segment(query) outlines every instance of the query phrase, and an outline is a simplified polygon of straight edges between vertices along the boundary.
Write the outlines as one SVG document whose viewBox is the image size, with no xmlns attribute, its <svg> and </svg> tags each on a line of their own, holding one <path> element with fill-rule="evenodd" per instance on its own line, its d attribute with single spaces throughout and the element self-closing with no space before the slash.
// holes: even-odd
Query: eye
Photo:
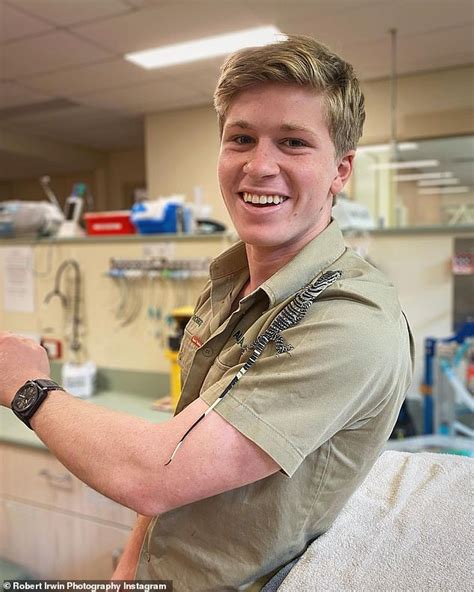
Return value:
<svg viewBox="0 0 474 592">
<path fill-rule="evenodd" d="M 282 143 L 291 148 L 300 148 L 307 147 L 307 143 L 302 140 L 295 138 L 287 138 L 282 141 Z"/>
<path fill-rule="evenodd" d="M 234 142 L 240 145 L 248 144 L 252 142 L 253 142 L 253 140 L 250 136 L 244 135 L 238 135 L 240 136 L 236 136 L 231 139 Z"/>
</svg>

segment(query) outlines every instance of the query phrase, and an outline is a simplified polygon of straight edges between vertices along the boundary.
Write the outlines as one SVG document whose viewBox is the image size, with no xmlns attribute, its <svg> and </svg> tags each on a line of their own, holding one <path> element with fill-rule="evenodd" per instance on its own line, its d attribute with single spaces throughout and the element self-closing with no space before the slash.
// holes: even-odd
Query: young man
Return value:
<svg viewBox="0 0 474 592">
<path fill-rule="evenodd" d="M 295 37 L 269 46 L 239 51 L 225 62 L 214 98 L 222 136 L 218 170 L 221 192 L 241 240 L 212 263 L 209 282 L 198 300 L 194 315 L 186 329 L 180 354 L 183 388 L 176 416 L 165 424 L 157 425 L 85 404 L 61 391 L 52 391 L 30 418 L 31 426 L 47 446 L 73 473 L 98 491 L 141 513 L 114 578 L 171 579 L 177 592 L 215 590 L 259 589 L 278 569 L 300 555 L 312 540 L 327 530 L 345 503 L 370 470 L 392 429 L 411 377 L 411 338 L 394 289 L 381 274 L 345 246 L 342 235 L 331 217 L 332 202 L 349 178 L 365 115 L 363 97 L 351 66 L 310 38 Z M 29 341 L 6 334 L 1 339 L 1 402 L 8 406 L 25 380 L 48 378 L 49 366 L 43 351 Z"/>
</svg>

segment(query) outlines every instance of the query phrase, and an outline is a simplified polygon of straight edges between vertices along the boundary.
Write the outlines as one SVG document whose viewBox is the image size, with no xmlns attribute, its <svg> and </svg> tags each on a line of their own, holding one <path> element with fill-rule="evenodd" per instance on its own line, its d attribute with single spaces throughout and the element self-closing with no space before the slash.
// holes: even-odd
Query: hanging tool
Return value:
<svg viewBox="0 0 474 592">
<path fill-rule="evenodd" d="M 64 273 L 67 269 L 72 267 L 74 271 L 74 292 L 72 318 L 72 338 L 69 346 L 71 350 L 76 356 L 81 349 L 81 344 L 79 338 L 79 326 L 81 321 L 79 312 L 80 304 L 80 299 L 81 277 L 79 263 L 74 259 L 69 259 L 61 263 L 56 272 L 55 278 L 54 287 L 44 298 L 44 303 L 47 304 L 55 297 L 59 298 L 63 307 L 67 310 L 68 304 L 68 299 L 66 295 L 61 289 L 61 280 Z"/>
</svg>

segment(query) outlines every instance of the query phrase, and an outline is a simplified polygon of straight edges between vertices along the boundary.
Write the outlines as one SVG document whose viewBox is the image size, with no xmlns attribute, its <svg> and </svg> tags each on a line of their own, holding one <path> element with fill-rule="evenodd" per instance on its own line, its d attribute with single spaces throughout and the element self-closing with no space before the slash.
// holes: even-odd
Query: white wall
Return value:
<svg viewBox="0 0 474 592">
<path fill-rule="evenodd" d="M 148 192 L 150 197 L 164 196 L 176 193 L 186 195 L 188 201 L 193 201 L 193 188 L 197 186 L 202 188 L 204 201 L 212 205 L 214 218 L 230 224 L 230 220 L 220 195 L 217 178 L 217 161 L 219 150 L 219 142 L 217 120 L 213 108 L 205 107 L 160 113 L 147 116 L 145 121 L 146 139 L 146 164 Z"/>
<path fill-rule="evenodd" d="M 451 260 L 454 250 L 454 242 L 455 234 L 411 234 L 401 234 L 378 234 L 362 239 L 351 239 L 346 237 L 347 242 L 355 248 L 360 247 L 368 251 L 368 257 L 380 270 L 384 272 L 397 288 L 402 307 L 408 319 L 414 336 L 416 358 L 414 379 L 409 392 L 409 397 L 418 397 L 423 371 L 424 339 L 431 336 L 441 338 L 450 336 L 452 332 L 453 280 L 451 269 Z M 474 236 L 474 232 L 462 236 Z"/>
</svg>

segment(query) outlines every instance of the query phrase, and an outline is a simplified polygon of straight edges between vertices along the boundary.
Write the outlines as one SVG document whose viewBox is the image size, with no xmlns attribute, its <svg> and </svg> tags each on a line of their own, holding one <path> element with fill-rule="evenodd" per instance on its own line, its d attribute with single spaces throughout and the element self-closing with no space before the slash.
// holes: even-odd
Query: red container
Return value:
<svg viewBox="0 0 474 592">
<path fill-rule="evenodd" d="M 86 225 L 86 230 L 88 235 L 114 235 L 135 234 L 136 230 L 130 219 L 130 210 L 125 210 L 123 211 L 97 212 L 84 214 L 84 218 Z"/>
</svg>

